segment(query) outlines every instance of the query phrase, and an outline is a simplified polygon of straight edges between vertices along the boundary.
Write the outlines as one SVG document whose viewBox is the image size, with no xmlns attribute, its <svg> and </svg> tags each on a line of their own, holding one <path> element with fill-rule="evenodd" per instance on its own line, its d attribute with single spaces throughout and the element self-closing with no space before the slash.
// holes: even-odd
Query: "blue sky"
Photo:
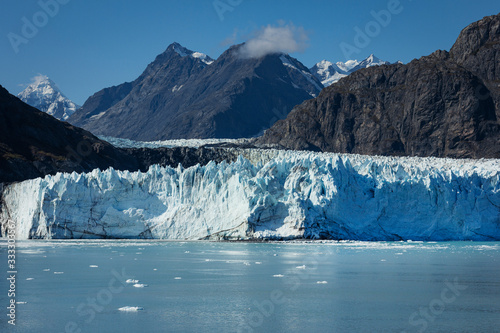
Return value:
<svg viewBox="0 0 500 333">
<path fill-rule="evenodd" d="M 100 89 L 135 79 L 155 57 L 175 41 L 190 49 L 205 53 L 216 59 L 232 43 L 240 43 L 252 37 L 255 32 L 265 26 L 291 26 L 307 35 L 307 41 L 300 51 L 290 53 L 309 67 L 320 60 L 345 61 L 347 56 L 360 60 L 373 53 L 383 60 L 408 62 L 439 49 L 449 50 L 462 28 L 482 17 L 500 13 L 500 3 L 496 0 L 441 0 L 431 1 L 417 0 L 310 1 L 217 0 L 146 0 L 140 1 L 122 0 L 3 0 L 0 16 L 0 84 L 16 95 L 38 73 L 47 75 L 55 81 L 67 97 L 80 104 Z M 389 13 L 390 23 L 386 15 L 376 20 L 373 13 Z M 356 37 L 359 30 L 366 34 L 366 38 Z M 57 1 L 58 9 L 53 5 Z"/>
</svg>

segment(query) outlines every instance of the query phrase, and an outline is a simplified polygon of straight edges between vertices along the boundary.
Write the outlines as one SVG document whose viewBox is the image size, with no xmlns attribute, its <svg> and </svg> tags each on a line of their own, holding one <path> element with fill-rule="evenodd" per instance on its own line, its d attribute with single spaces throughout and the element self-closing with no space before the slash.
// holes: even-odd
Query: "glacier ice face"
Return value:
<svg viewBox="0 0 500 333">
<path fill-rule="evenodd" d="M 17 223 L 17 238 L 144 238 L 167 239 L 270 239 L 316 238 L 371 240 L 500 240 L 500 160 L 460 160 L 429 158 L 399 158 L 320 153 L 249 149 L 237 151 L 241 155 L 236 162 L 195 166 L 187 169 L 153 166 L 146 173 L 109 170 L 103 171 L 96 170 L 86 174 L 58 174 L 10 185 L 4 189 L 0 217 L 3 227 L 9 219 Z"/>
</svg>

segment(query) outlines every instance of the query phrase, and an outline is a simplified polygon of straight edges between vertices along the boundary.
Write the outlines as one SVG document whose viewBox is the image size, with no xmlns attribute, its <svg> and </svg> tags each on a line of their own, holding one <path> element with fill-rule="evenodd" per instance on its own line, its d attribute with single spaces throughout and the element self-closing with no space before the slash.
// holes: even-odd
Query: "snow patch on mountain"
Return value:
<svg viewBox="0 0 500 333">
<path fill-rule="evenodd" d="M 146 172 L 116 171 L 112 169 L 81 174 L 57 174 L 6 186 L 3 191 L 0 218 L 4 237 L 6 221 L 16 221 L 16 235 L 18 239 L 37 238 L 144 238 L 167 239 L 273 239 L 318 238 L 366 240 L 500 240 L 500 160 L 460 160 L 429 158 L 370 157 L 357 155 L 248 149 L 238 151 L 242 155 L 233 163 L 210 163 L 205 166 L 195 166 L 187 169 L 153 166 Z"/>
<path fill-rule="evenodd" d="M 198 58 L 202 61 L 208 65 L 212 64 L 214 61 L 214 60 L 205 54 L 198 52 L 194 52 L 190 55 L 194 58 Z"/>
<path fill-rule="evenodd" d="M 349 60 L 345 62 L 341 62 L 333 63 L 327 60 L 323 60 L 314 65 L 310 70 L 322 83 L 326 87 L 338 81 L 342 78 L 362 68 L 365 68 L 387 64 L 391 63 L 381 60 L 372 54 L 365 59 L 361 61 L 355 60 Z"/>
<path fill-rule="evenodd" d="M 192 58 L 196 58 L 201 60 L 203 62 L 208 65 L 212 64 L 215 61 L 207 55 L 199 52 L 192 51 L 184 47 L 177 43 L 173 44 L 174 51 L 180 55 L 182 57 L 191 56 Z"/>
<path fill-rule="evenodd" d="M 33 78 L 32 79 L 32 83 L 27 86 L 18 96 L 22 101 L 60 120 L 66 120 L 80 107 L 64 96 L 55 83 L 46 76 L 40 74 Z"/>
</svg>

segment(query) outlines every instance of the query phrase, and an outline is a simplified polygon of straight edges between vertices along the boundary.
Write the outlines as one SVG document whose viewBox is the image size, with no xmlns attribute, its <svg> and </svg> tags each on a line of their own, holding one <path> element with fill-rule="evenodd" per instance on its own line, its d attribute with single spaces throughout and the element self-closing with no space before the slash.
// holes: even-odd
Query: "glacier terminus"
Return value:
<svg viewBox="0 0 500 333">
<path fill-rule="evenodd" d="M 153 166 L 146 172 L 135 172 L 97 169 L 87 174 L 62 173 L 8 185 L 3 189 L 0 217 L 4 237 L 8 221 L 17 221 L 17 239 L 36 239 L 125 238 L 183 240 L 239 240 L 304 239 L 365 240 L 375 241 L 414 240 L 434 241 L 443 240 L 500 240 L 500 160 L 462 160 L 435 158 L 401 157 L 378 157 L 342 154 L 228 148 L 239 156 L 234 163 L 221 162 L 184 168 L 180 164 L 177 168 Z"/>
</svg>

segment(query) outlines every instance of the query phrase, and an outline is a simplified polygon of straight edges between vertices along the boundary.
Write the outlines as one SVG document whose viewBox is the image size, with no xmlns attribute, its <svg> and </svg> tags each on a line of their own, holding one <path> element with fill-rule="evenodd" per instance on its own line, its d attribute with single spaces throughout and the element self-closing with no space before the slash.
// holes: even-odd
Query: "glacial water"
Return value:
<svg viewBox="0 0 500 333">
<path fill-rule="evenodd" d="M 358 242 L 236 243 L 143 241 L 107 241 L 17 241 L 16 258 L 16 326 L 7 324 L 9 282 L 4 278 L 0 281 L 1 332 L 326 332 L 500 332 L 500 243 L 458 242 L 423 243 L 419 242 Z M 7 277 L 7 242 L 0 241 L 0 265 Z"/>
</svg>

